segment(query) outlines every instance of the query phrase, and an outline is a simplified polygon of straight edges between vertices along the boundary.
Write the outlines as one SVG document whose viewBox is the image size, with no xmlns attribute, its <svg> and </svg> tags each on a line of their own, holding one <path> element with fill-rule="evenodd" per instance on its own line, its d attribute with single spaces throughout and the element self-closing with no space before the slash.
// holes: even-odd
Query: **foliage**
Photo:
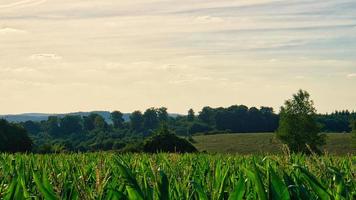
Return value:
<svg viewBox="0 0 356 200">
<path fill-rule="evenodd" d="M 156 129 L 159 125 L 159 122 L 157 110 L 154 108 L 149 108 L 144 112 L 143 117 L 144 122 L 143 123 L 145 130 L 149 131 L 152 130 Z"/>
<path fill-rule="evenodd" d="M 134 111 L 130 116 L 130 121 L 131 129 L 135 131 L 140 132 L 143 128 L 143 123 L 144 121 L 143 116 L 141 112 L 142 111 Z"/>
<path fill-rule="evenodd" d="M 241 133 L 270 132 L 274 132 L 278 127 L 279 115 L 274 112 L 272 108 L 268 107 L 249 107 L 242 105 L 234 105 L 226 108 L 221 107 L 217 108 L 205 107 L 196 116 L 193 109 L 190 109 L 186 115 L 169 115 L 167 108 L 163 107 L 159 108 L 149 108 L 143 113 L 140 111 L 135 111 L 129 115 L 127 121 L 124 120 L 124 114 L 119 111 L 113 111 L 110 115 L 99 112 L 93 112 L 88 115 L 76 114 L 51 116 L 46 120 L 40 121 L 28 121 L 20 123 L 28 132 L 34 143 L 34 151 L 43 153 L 57 151 L 72 151 L 123 150 L 126 145 L 136 146 L 130 143 L 138 142 L 142 143 L 145 139 L 153 134 L 162 123 L 167 124 L 171 130 L 179 136 L 190 137 L 193 135 L 202 134 Z M 338 130 L 347 132 L 351 130 L 348 124 L 350 120 L 356 118 L 355 112 L 342 111 L 333 113 L 329 115 L 317 115 L 316 120 L 324 125 L 322 130 L 326 131 L 333 130 Z"/>
<path fill-rule="evenodd" d="M 286 101 L 284 106 L 281 109 L 280 116 L 279 127 L 277 131 L 277 137 L 287 144 L 291 151 L 295 152 L 310 153 L 310 151 L 320 153 L 318 147 L 325 144 L 325 135 L 319 134 L 320 128 L 315 119 L 315 115 L 316 111 L 314 107 L 313 103 L 308 92 L 299 89 L 298 93 L 293 95 L 293 98 Z"/>
<path fill-rule="evenodd" d="M 164 125 L 156 132 L 157 133 L 144 141 L 143 150 L 144 152 L 155 153 L 162 152 L 183 153 L 188 153 L 197 152 L 197 149 L 190 143 L 186 140 L 177 136 L 169 130 L 167 126 Z"/>
<path fill-rule="evenodd" d="M 348 110 L 345 110 L 341 111 L 336 111 L 330 114 L 319 114 L 316 116 L 319 123 L 322 124 L 322 131 L 325 132 L 349 132 L 353 129 L 349 125 L 350 121 L 356 120 L 356 113 L 354 112 L 349 112 Z"/>
<path fill-rule="evenodd" d="M 60 125 L 61 133 L 63 134 L 67 134 L 78 133 L 82 131 L 81 118 L 80 116 L 68 115 L 60 119 Z"/>
<path fill-rule="evenodd" d="M 119 111 L 115 111 L 111 113 L 111 116 L 110 116 L 113 123 L 113 127 L 116 128 L 122 128 L 124 123 L 123 115 L 124 114 Z"/>
<path fill-rule="evenodd" d="M 0 119 L 0 152 L 26 152 L 31 150 L 32 146 L 32 142 L 27 133 L 25 129 L 15 124 L 8 123 L 6 120 Z"/>
<path fill-rule="evenodd" d="M 354 156 L 342 157 L 308 157 L 300 155 L 280 156 L 244 156 L 196 154 L 127 154 L 119 155 L 108 153 L 92 153 L 90 154 L 25 155 L 0 154 L 0 161 L 1 170 L 0 177 L 0 199 L 75 199 L 100 199 L 104 200 L 113 199 L 143 199 L 147 200 L 160 199 L 177 199 L 181 200 L 202 199 L 226 200 L 231 199 L 245 199 L 249 200 L 256 199 L 356 199 L 355 182 L 356 178 L 353 169 Z"/>
<path fill-rule="evenodd" d="M 191 122 L 195 120 L 195 113 L 193 109 L 189 109 L 188 111 L 187 118 L 188 121 Z"/>
<path fill-rule="evenodd" d="M 212 130 L 212 128 L 206 124 L 204 123 L 199 122 L 195 122 L 191 124 L 189 128 L 189 134 L 191 135 L 197 133 L 204 133 Z"/>
</svg>

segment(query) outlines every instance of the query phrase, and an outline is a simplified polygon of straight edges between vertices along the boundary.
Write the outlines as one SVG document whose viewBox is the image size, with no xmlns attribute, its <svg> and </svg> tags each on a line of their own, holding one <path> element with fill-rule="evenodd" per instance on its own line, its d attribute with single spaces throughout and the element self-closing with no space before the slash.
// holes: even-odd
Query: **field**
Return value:
<svg viewBox="0 0 356 200">
<path fill-rule="evenodd" d="M 270 154 L 282 153 L 282 144 L 275 138 L 273 133 L 248 133 L 244 134 L 228 134 L 208 135 L 194 136 L 193 138 L 195 142 L 194 145 L 201 151 L 205 151 L 213 153 L 228 153 L 249 154 L 264 153 L 262 154 L 272 153 Z M 356 148 L 352 148 L 352 139 L 351 134 L 335 133 L 327 134 L 327 143 L 323 149 L 330 154 L 335 155 L 345 155 L 349 153 L 354 155 L 356 152 Z"/>
<path fill-rule="evenodd" d="M 136 200 L 167 199 L 201 199 L 228 200 L 249 199 L 285 199 L 355 199 L 356 195 L 355 184 L 355 166 L 356 158 L 352 156 L 338 156 L 308 157 L 297 155 L 263 156 L 237 156 L 218 154 L 214 155 L 204 154 L 157 154 L 153 155 L 143 154 L 130 154 L 118 155 L 111 153 L 94 153 L 88 154 L 27 155 L 19 154 L 0 154 L 0 199 L 14 199 L 18 200 L 29 199 L 84 199 L 132 199 Z"/>
</svg>

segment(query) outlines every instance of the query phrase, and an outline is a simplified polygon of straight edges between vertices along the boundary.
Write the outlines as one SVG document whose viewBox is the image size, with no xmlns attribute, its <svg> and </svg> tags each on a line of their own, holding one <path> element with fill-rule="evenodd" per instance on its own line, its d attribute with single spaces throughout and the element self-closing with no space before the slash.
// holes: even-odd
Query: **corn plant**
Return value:
<svg viewBox="0 0 356 200">
<path fill-rule="evenodd" d="M 145 200 L 166 200 L 170 199 L 189 200 L 197 199 L 208 200 L 270 199 L 283 200 L 303 199 L 342 200 L 356 199 L 355 170 L 356 157 L 352 155 L 342 157 L 330 156 L 319 157 L 315 156 L 292 155 L 286 156 L 254 156 L 194 154 L 129 154 L 97 153 L 79 154 L 60 154 L 44 155 L 22 154 L 0 154 L 0 199 L 8 200 L 43 199 L 50 200 L 65 199 L 81 199 L 118 200 L 122 199 Z"/>
</svg>

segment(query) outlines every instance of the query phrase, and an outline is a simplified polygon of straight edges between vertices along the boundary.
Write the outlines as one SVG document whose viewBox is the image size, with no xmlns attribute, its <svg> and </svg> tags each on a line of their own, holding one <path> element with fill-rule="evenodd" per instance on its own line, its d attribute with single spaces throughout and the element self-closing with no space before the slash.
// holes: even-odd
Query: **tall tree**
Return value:
<svg viewBox="0 0 356 200">
<path fill-rule="evenodd" d="M 155 108 L 150 108 L 146 110 L 143 115 L 144 123 L 144 128 L 147 130 L 153 130 L 157 128 L 159 124 L 159 121 L 157 112 Z"/>
<path fill-rule="evenodd" d="M 277 137 L 283 142 L 288 145 L 291 151 L 295 152 L 310 153 L 308 146 L 310 147 L 313 152 L 321 153 L 319 147 L 325 144 L 325 135 L 318 133 L 320 132 L 320 128 L 315 119 L 316 110 L 308 92 L 301 90 L 299 90 L 297 94 L 294 94 L 292 99 L 287 100 L 281 108 L 279 126 L 277 132 Z"/>
<path fill-rule="evenodd" d="M 142 131 L 143 125 L 143 116 L 141 112 L 139 111 L 134 111 L 130 116 L 130 121 L 131 129 L 137 132 L 138 132 Z"/>
<path fill-rule="evenodd" d="M 113 111 L 110 115 L 111 119 L 113 123 L 114 128 L 122 128 L 123 126 L 124 121 L 123 116 L 123 114 L 119 111 Z"/>
<path fill-rule="evenodd" d="M 215 115 L 216 113 L 214 109 L 208 106 L 207 106 L 202 109 L 202 110 L 199 114 L 198 118 L 203 122 L 207 124 L 212 126 L 215 125 Z"/>
<path fill-rule="evenodd" d="M 158 120 L 161 122 L 166 122 L 168 120 L 169 116 L 167 110 L 167 108 L 166 107 L 162 107 L 157 109 Z"/>
<path fill-rule="evenodd" d="M 187 120 L 191 122 L 195 120 L 195 113 L 193 109 L 189 109 L 188 111 Z"/>
</svg>

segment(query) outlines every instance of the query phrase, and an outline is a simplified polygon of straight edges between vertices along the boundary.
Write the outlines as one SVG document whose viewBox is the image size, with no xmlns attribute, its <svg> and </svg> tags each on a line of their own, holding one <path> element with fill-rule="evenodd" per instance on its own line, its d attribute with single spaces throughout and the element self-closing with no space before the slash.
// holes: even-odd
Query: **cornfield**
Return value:
<svg viewBox="0 0 356 200">
<path fill-rule="evenodd" d="M 54 155 L 10 154 L 0 154 L 0 198 L 5 200 L 42 199 L 54 200 L 59 199 L 100 199 L 107 200 L 132 199 L 136 200 L 171 199 L 185 200 L 192 199 L 212 200 L 264 199 L 314 199 L 329 200 L 356 199 L 355 174 L 355 156 L 338 157 L 334 156 L 325 156 L 321 157 L 296 155 L 282 156 L 252 156 L 193 154 L 125 154 L 121 155 L 112 153 L 90 153 L 88 154 L 58 154 Z"/>
</svg>

